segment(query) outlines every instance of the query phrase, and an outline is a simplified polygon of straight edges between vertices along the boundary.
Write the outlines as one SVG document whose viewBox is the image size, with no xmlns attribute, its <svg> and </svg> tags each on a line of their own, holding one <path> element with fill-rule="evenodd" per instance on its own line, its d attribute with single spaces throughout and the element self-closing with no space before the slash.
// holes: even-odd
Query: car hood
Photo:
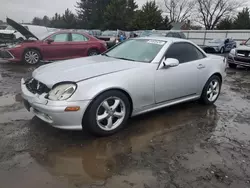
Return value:
<svg viewBox="0 0 250 188">
<path fill-rule="evenodd" d="M 35 39 L 39 40 L 37 37 L 23 26 L 20 24 L 9 18 L 7 18 L 6 21 L 9 25 L 13 27 L 14 29 L 20 33 L 27 39 L 31 38 L 35 38 Z"/>
<path fill-rule="evenodd" d="M 205 46 L 212 47 L 216 47 L 221 45 L 221 43 L 207 43 L 207 45 Z"/>
<path fill-rule="evenodd" d="M 144 63 L 140 63 L 112 58 L 100 55 L 96 56 L 67 60 L 46 65 L 40 67 L 33 72 L 32 76 L 37 80 L 45 84 L 50 88 L 55 84 L 61 82 L 68 81 L 77 82 L 89 79 L 96 77 L 105 75 L 134 68 L 137 67 Z"/>
<path fill-rule="evenodd" d="M 250 52 L 250 46 L 243 45 L 236 48 L 238 49 L 235 50 L 249 50 Z"/>
</svg>

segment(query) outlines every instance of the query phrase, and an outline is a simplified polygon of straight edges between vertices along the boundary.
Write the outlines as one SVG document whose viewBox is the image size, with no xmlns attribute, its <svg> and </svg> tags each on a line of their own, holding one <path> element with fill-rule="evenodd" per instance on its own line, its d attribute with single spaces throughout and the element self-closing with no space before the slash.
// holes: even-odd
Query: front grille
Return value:
<svg viewBox="0 0 250 188">
<path fill-rule="evenodd" d="M 247 58 L 235 57 L 234 60 L 237 61 L 241 62 L 250 63 L 250 58 Z"/>
<path fill-rule="evenodd" d="M 249 57 L 250 53 L 250 51 L 246 50 L 237 50 L 237 56 L 245 57 Z"/>
<path fill-rule="evenodd" d="M 34 94 L 38 94 L 40 95 L 44 93 L 48 93 L 50 90 L 46 85 L 40 82 L 33 78 L 26 80 L 25 84 L 27 89 L 32 93 Z"/>
<path fill-rule="evenodd" d="M 0 58 L 8 59 L 13 58 L 12 56 L 8 51 L 4 50 L 0 50 Z"/>
</svg>

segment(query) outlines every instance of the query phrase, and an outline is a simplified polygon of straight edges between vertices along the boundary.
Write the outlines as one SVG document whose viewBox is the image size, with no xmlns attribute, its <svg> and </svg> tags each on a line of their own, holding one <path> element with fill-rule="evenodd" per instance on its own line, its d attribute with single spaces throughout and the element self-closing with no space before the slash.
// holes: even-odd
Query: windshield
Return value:
<svg viewBox="0 0 250 188">
<path fill-rule="evenodd" d="M 117 32 L 115 31 L 104 31 L 103 33 L 102 31 L 102 36 L 116 36 Z"/>
<path fill-rule="evenodd" d="M 128 40 L 122 43 L 116 47 L 112 49 L 103 55 L 119 59 L 123 59 L 127 60 L 134 61 L 149 63 L 154 59 L 166 42 L 164 41 L 159 40 L 143 39 L 136 39 L 132 40 Z"/>
<path fill-rule="evenodd" d="M 45 34 L 42 36 L 38 38 L 44 40 L 45 40 L 51 35 L 55 33 L 56 32 L 50 32 Z"/>
<path fill-rule="evenodd" d="M 5 30 L 15 30 L 12 26 L 8 25 Z"/>
<path fill-rule="evenodd" d="M 214 39 L 210 41 L 208 42 L 210 43 L 223 43 L 223 40 L 221 39 Z"/>
<path fill-rule="evenodd" d="M 150 36 L 153 32 L 151 31 L 143 31 L 140 35 L 140 37 Z"/>
</svg>

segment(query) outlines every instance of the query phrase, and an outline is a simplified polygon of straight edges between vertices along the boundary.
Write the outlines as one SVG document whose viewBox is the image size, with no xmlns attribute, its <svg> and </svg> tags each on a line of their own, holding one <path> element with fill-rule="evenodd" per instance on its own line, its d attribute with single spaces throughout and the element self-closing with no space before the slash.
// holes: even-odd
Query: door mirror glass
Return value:
<svg viewBox="0 0 250 188">
<path fill-rule="evenodd" d="M 163 63 L 164 67 L 166 68 L 171 67 L 175 67 L 179 65 L 179 60 L 172 58 L 168 58 L 164 60 Z"/>
<path fill-rule="evenodd" d="M 50 44 L 55 41 L 52 39 L 48 39 L 46 40 L 48 44 Z"/>
</svg>

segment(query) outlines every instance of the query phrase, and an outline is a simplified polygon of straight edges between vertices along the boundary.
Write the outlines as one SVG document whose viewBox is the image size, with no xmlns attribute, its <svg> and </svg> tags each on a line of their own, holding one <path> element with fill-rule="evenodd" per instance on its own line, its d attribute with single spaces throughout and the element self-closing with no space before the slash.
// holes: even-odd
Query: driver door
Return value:
<svg viewBox="0 0 250 188">
<path fill-rule="evenodd" d="M 179 43 L 175 43 L 170 46 L 165 55 L 165 58 L 173 58 L 179 60 L 179 65 L 175 67 L 169 67 L 167 68 L 163 66 L 156 71 L 155 82 L 155 102 L 158 103 L 176 100 L 187 97 L 195 96 L 198 91 L 198 83 L 199 69 L 205 68 L 205 66 L 202 62 L 202 58 L 205 58 L 204 54 L 199 51 L 195 46 L 189 43 L 185 42 L 181 42 Z"/>
<path fill-rule="evenodd" d="M 58 60 L 70 58 L 71 55 L 69 50 L 71 43 L 70 45 L 69 37 L 69 33 L 58 33 L 53 35 L 49 38 L 53 40 L 53 42 L 49 43 L 45 40 L 43 46 L 43 55 L 44 59 L 49 60 Z"/>
</svg>

